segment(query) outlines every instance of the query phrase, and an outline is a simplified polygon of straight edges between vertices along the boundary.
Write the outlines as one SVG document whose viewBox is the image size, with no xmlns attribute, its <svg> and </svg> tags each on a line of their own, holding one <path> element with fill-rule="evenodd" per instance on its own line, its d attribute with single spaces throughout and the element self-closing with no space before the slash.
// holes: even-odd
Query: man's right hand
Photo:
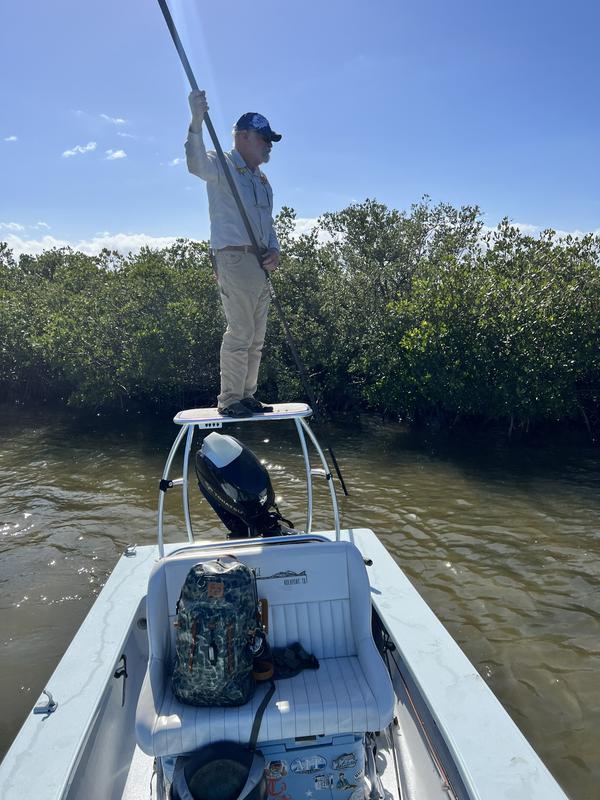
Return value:
<svg viewBox="0 0 600 800">
<path fill-rule="evenodd" d="M 274 249 L 269 249 L 262 256 L 262 265 L 263 269 L 270 273 L 277 269 L 279 265 L 280 261 L 280 254 L 278 250 Z"/>
<path fill-rule="evenodd" d="M 208 110 L 208 105 L 206 99 L 204 90 L 192 90 L 189 95 L 189 102 L 192 115 L 192 120 L 190 126 L 190 131 L 197 133 L 201 132 L 201 128 L 204 116 Z"/>
</svg>

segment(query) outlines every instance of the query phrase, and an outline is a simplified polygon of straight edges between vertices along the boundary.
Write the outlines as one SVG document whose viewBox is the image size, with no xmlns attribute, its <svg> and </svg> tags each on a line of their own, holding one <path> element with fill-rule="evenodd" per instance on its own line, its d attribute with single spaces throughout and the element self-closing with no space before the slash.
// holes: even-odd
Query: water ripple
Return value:
<svg viewBox="0 0 600 800">
<path fill-rule="evenodd" d="M 573 799 L 590 800 L 600 781 L 600 757 L 597 745 L 600 660 L 600 454 L 585 445 L 554 444 L 518 445 L 470 436 L 458 441 L 429 441 L 406 433 L 398 426 L 369 421 L 365 424 L 332 426 L 328 433 L 352 496 L 339 500 L 344 525 L 373 528 L 480 672 Z M 0 746 L 6 748 L 44 682 L 127 544 L 155 542 L 158 479 L 175 431 L 168 420 L 92 420 L 45 411 L 44 420 L 20 410 L 7 410 L 0 418 L 0 620 L 2 708 L 7 710 Z M 270 471 L 282 513 L 301 527 L 305 521 L 304 472 L 293 427 L 275 431 L 255 425 L 230 431 L 252 447 Z M 190 500 L 196 538 L 213 539 L 220 536 L 218 522 L 192 485 Z M 168 541 L 184 539 L 180 500 L 174 491 L 166 497 L 165 535 Z M 326 483 L 322 480 L 315 489 L 314 529 L 333 527 Z"/>
</svg>

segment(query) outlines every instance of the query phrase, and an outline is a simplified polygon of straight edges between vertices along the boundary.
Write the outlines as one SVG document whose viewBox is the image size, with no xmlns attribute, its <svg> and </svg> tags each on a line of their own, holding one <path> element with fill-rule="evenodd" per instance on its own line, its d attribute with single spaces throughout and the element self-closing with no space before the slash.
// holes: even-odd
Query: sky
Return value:
<svg viewBox="0 0 600 800">
<path fill-rule="evenodd" d="M 232 124 L 244 111 L 260 111 L 283 136 L 265 169 L 275 193 L 275 212 L 284 205 L 296 210 L 299 230 L 308 228 L 319 215 L 371 198 L 404 211 L 426 194 L 434 201 L 480 206 L 486 225 L 494 226 L 505 216 L 532 233 L 548 228 L 569 232 L 600 231 L 600 46 L 600 4 L 594 1 L 492 0 L 289 0 L 216 3 L 203 0 L 170 0 L 170 7 L 199 86 L 206 89 L 211 118 L 224 149 L 230 149 Z M 188 84 L 156 1 L 152 0 L 15 0 L 0 3 L 0 237 L 18 254 L 67 244 L 91 253 L 106 247 L 127 250 L 145 244 L 164 246 L 178 237 L 208 239 L 209 223 L 204 184 L 187 172 L 183 148 L 189 121 Z"/>
</svg>

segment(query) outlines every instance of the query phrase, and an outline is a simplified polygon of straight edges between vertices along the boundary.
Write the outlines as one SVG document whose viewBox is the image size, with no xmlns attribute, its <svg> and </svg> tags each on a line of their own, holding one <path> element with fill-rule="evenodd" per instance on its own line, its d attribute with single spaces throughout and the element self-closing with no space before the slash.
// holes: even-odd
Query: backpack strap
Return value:
<svg viewBox="0 0 600 800">
<path fill-rule="evenodd" d="M 248 796 L 254 793 L 255 788 L 260 785 L 261 780 L 263 779 L 266 765 L 264 757 L 260 751 L 253 753 L 253 758 L 246 781 L 241 791 L 237 797 L 237 800 L 247 800 Z"/>
<path fill-rule="evenodd" d="M 248 748 L 253 752 L 256 750 L 256 745 L 261 724 L 264 713 L 275 691 L 275 683 L 271 678 L 270 682 L 270 686 L 263 699 L 256 713 L 251 732 Z"/>
</svg>

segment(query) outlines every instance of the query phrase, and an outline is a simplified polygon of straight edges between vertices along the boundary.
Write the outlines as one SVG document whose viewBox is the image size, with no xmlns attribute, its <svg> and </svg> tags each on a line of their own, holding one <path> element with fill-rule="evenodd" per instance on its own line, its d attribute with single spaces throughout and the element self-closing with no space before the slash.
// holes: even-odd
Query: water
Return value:
<svg viewBox="0 0 600 800">
<path fill-rule="evenodd" d="M 352 496 L 341 500 L 343 525 L 372 527 L 453 635 L 573 800 L 589 800 L 600 796 L 600 702 L 600 451 L 583 441 L 510 443 L 499 437 L 465 434 L 448 439 L 422 439 L 396 425 L 366 420 L 327 429 Z M 79 417 L 65 413 L 4 408 L 0 414 L 0 645 L 1 753 L 7 748 L 127 543 L 154 543 L 158 478 L 176 430 L 169 418 Z M 283 514 L 300 524 L 304 515 L 303 474 L 294 427 L 255 424 L 236 431 L 267 462 Z M 181 502 L 173 491 L 167 497 L 166 539 L 182 540 Z M 214 536 L 215 520 L 194 492 L 192 510 L 197 537 Z M 325 486 L 318 489 L 314 528 L 332 527 Z"/>
</svg>

